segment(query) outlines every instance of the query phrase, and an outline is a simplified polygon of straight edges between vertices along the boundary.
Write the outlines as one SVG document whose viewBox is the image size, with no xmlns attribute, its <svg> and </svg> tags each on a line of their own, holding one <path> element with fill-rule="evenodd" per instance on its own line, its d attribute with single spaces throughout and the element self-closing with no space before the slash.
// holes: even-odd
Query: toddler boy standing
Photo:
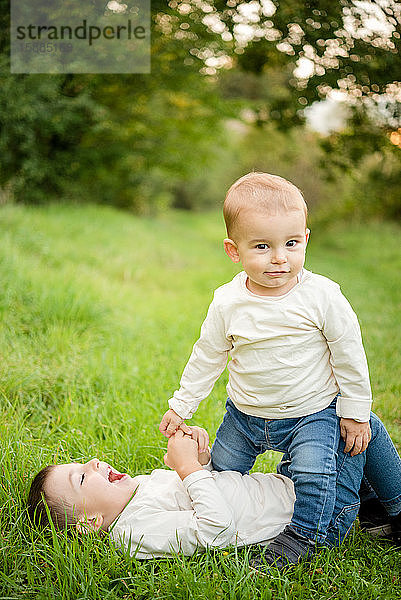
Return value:
<svg viewBox="0 0 401 600">
<path fill-rule="evenodd" d="M 264 553 L 264 561 L 281 565 L 298 562 L 301 557 L 312 554 L 316 544 L 323 544 L 333 512 L 336 494 L 336 454 L 340 433 L 345 441 L 345 451 L 355 455 L 365 450 L 370 440 L 370 419 L 371 396 L 368 369 L 357 318 L 337 284 L 326 278 L 304 269 L 305 252 L 309 234 L 306 224 L 307 208 L 301 193 L 294 185 L 277 176 L 261 173 L 249 173 L 233 184 L 227 193 L 223 210 L 228 236 L 224 241 L 225 252 L 235 264 L 241 262 L 243 269 L 231 282 L 217 289 L 181 380 L 180 388 L 169 401 L 170 408 L 163 417 L 159 429 L 168 437 L 180 427 L 185 430 L 185 419 L 192 417 L 202 399 L 208 396 L 224 368 L 230 354 L 227 410 L 211 451 L 214 470 L 235 470 L 245 474 L 251 469 L 258 455 L 269 449 L 283 452 L 289 463 L 288 472 L 294 482 L 296 499 L 292 521 Z"/>
</svg>

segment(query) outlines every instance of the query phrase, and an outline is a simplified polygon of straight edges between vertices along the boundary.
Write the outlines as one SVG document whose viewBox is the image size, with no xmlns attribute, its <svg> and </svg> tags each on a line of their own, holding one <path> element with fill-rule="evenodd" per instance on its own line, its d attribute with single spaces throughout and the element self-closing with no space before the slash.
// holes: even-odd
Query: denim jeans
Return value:
<svg viewBox="0 0 401 600">
<path fill-rule="evenodd" d="M 368 497 L 377 496 L 391 517 L 401 513 L 401 459 L 390 438 L 381 420 L 372 412 L 370 422 L 372 434 L 372 438 L 366 451 L 353 457 L 348 453 L 344 453 L 344 442 L 340 437 L 336 457 L 336 491 L 333 511 L 327 529 L 325 537 L 317 535 L 314 539 L 323 545 L 336 546 L 342 542 L 352 527 L 358 512 L 360 500 Z M 287 450 L 283 455 L 282 459 L 277 468 L 278 472 L 291 478 L 293 473 L 291 466 L 291 453 Z M 212 457 L 222 444 L 217 439 L 212 450 Z M 317 515 L 313 508 L 313 497 L 310 497 L 310 512 Z M 227 407 L 228 411 L 232 413 L 232 403 L 228 400 Z M 239 441 L 233 458 L 239 455 Z M 238 470 L 231 466 L 231 470 Z M 362 476 L 364 481 L 361 487 Z M 237 437 L 234 430 L 233 436 Z"/>
<path fill-rule="evenodd" d="M 336 399 L 325 409 L 314 414 L 298 418 L 268 420 L 241 413 L 228 398 L 226 406 L 227 411 L 217 433 L 212 449 L 212 458 L 213 468 L 218 471 L 231 470 L 247 473 L 253 466 L 258 455 L 270 449 L 282 452 L 291 459 L 287 469 L 295 487 L 296 499 L 291 526 L 295 531 L 311 540 L 324 545 L 336 503 L 337 465 L 337 451 L 340 437 L 339 420 L 336 414 Z M 362 478 L 361 470 L 357 491 Z"/>
<path fill-rule="evenodd" d="M 329 546 L 338 545 L 342 542 L 350 530 L 358 513 L 360 501 L 374 497 L 378 498 L 391 517 L 401 513 L 401 459 L 385 427 L 377 415 L 371 413 L 370 422 L 372 437 L 367 449 L 364 453 L 353 457 L 348 453 L 344 453 L 345 443 L 340 439 L 337 458 L 337 472 L 336 501 L 335 506 L 325 542 Z M 277 467 L 278 472 L 289 477 L 291 476 L 289 468 L 290 460 L 288 454 L 284 454 L 281 461 Z M 362 484 L 359 489 L 362 475 L 363 477 Z"/>
<path fill-rule="evenodd" d="M 390 516 L 395 516 L 401 513 L 401 459 L 388 433 L 380 419 L 373 413 L 371 413 L 371 419 L 372 439 L 366 451 L 366 463 L 364 471 L 363 481 L 360 492 L 361 500 L 365 499 L 368 494 L 376 496 L 380 501 Z"/>
</svg>

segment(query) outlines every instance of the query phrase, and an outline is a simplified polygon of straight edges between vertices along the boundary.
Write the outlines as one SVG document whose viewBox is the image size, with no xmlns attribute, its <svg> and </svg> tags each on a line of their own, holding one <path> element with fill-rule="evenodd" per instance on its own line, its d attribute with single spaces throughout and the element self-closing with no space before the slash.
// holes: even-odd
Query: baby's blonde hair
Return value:
<svg viewBox="0 0 401 600">
<path fill-rule="evenodd" d="M 240 213 L 242 209 L 249 207 L 265 211 L 270 215 L 276 215 L 281 212 L 288 212 L 296 210 L 303 210 L 305 217 L 305 223 L 307 216 L 307 205 L 300 190 L 292 183 L 279 176 L 261 172 L 251 172 L 238 179 L 229 189 L 226 196 L 223 207 L 223 214 L 226 226 L 228 237 L 232 237 L 235 231 L 235 225 Z"/>
</svg>

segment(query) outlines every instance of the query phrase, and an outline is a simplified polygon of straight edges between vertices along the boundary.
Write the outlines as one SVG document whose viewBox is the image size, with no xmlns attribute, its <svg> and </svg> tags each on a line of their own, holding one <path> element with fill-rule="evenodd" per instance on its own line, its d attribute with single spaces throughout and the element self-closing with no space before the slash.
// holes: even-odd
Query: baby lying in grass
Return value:
<svg viewBox="0 0 401 600">
<path fill-rule="evenodd" d="M 191 427 L 191 435 L 184 434 L 180 429 L 168 442 L 168 451 L 164 458 L 166 465 L 175 470 L 156 469 L 149 475 L 130 476 L 119 472 L 105 462 L 94 459 L 84 464 L 75 463 L 46 466 L 35 478 L 31 486 L 28 502 L 31 520 L 47 524 L 47 513 L 43 500 L 47 503 L 52 521 L 58 529 L 73 524 L 79 531 L 92 530 L 106 530 L 118 546 L 126 548 L 138 558 L 159 557 L 179 552 L 190 556 L 199 548 L 265 543 L 277 536 L 290 521 L 295 497 L 291 480 L 281 475 L 260 473 L 243 476 L 235 472 L 212 472 L 206 463 L 210 462 L 209 451 L 198 454 L 198 449 L 208 446 L 208 434 L 203 428 Z"/>
<path fill-rule="evenodd" d="M 198 450 L 208 446 L 208 434 L 203 428 L 191 427 L 189 435 L 180 430 L 168 440 L 168 451 L 164 458 L 165 464 L 175 471 L 156 469 L 149 475 L 130 476 L 117 471 L 105 462 L 93 459 L 84 464 L 74 463 L 48 466 L 38 473 L 32 483 L 28 500 L 29 515 L 35 524 L 48 525 L 48 514 L 58 530 L 71 526 L 82 532 L 103 530 L 108 533 L 117 546 L 128 549 L 130 554 L 142 559 L 181 553 L 190 556 L 198 549 L 268 543 L 280 533 L 291 520 L 295 498 L 292 480 L 283 475 L 256 473 L 245 475 L 231 471 L 216 472 L 211 470 L 209 452 L 199 454 Z M 354 457 L 344 451 L 344 443 L 341 439 L 338 451 L 337 501 L 326 545 L 339 545 L 352 527 L 359 505 L 358 491 L 365 463 L 365 452 Z M 379 455 L 382 450 L 387 457 L 387 471 L 397 487 L 401 486 L 401 462 L 383 425 L 377 418 L 372 423 L 372 440 L 369 449 Z M 345 505 L 345 497 L 353 509 Z"/>
</svg>

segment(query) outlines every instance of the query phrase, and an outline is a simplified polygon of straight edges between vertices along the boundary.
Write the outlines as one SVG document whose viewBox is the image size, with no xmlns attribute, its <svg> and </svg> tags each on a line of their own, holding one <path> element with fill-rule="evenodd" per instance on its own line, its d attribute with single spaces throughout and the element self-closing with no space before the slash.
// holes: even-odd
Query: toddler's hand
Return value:
<svg viewBox="0 0 401 600">
<path fill-rule="evenodd" d="M 163 416 L 160 424 L 159 429 L 162 434 L 168 438 L 175 434 L 179 427 L 184 433 L 192 434 L 189 428 L 185 423 L 183 419 L 172 409 L 169 409 Z"/>
<path fill-rule="evenodd" d="M 351 449 L 351 456 L 354 456 L 366 450 L 371 438 L 371 432 L 369 422 L 361 423 L 349 418 L 340 418 L 340 427 L 341 435 L 345 443 L 344 452 L 349 452 Z"/>
</svg>

